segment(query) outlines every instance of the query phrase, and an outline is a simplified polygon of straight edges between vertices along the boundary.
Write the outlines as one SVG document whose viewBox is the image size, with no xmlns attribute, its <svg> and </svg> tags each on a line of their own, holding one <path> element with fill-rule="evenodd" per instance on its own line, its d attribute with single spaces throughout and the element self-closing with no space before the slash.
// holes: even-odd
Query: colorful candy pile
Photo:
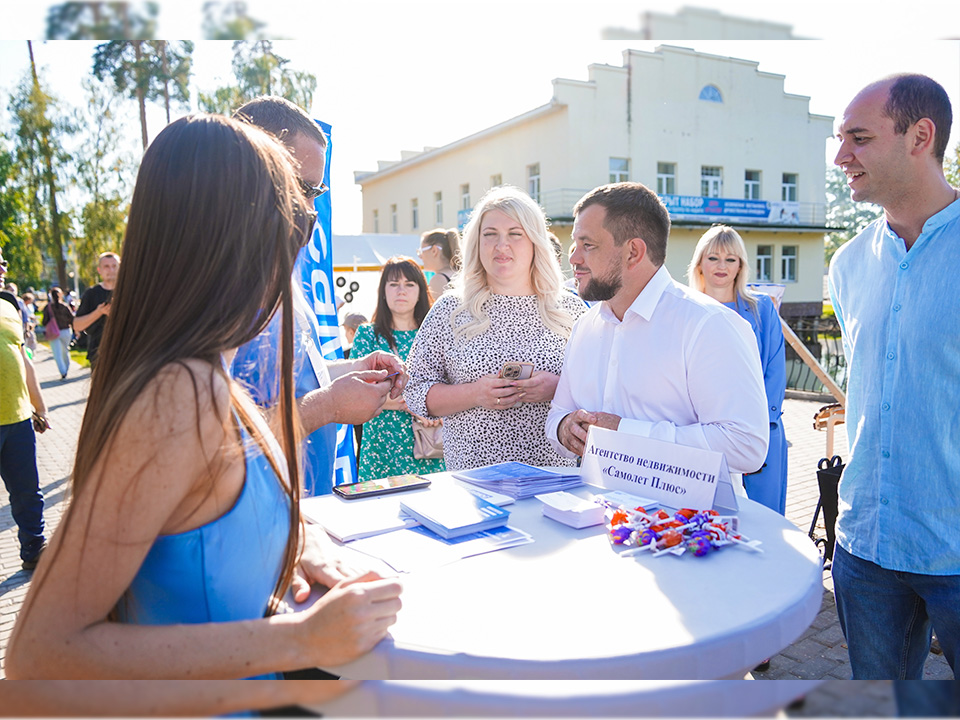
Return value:
<svg viewBox="0 0 960 720">
<path fill-rule="evenodd" d="M 649 513 L 642 507 L 631 509 L 619 506 L 611 509 L 612 513 L 607 526 L 610 539 L 613 544 L 627 546 L 632 549 L 621 552 L 621 556 L 629 556 L 650 550 L 655 557 L 665 554 L 681 555 L 689 551 L 699 558 L 728 545 L 737 545 L 756 552 L 763 552 L 759 547 L 761 541 L 749 540 L 737 532 L 737 517 L 720 516 L 715 510 L 680 509 L 672 516 L 662 509 Z"/>
</svg>

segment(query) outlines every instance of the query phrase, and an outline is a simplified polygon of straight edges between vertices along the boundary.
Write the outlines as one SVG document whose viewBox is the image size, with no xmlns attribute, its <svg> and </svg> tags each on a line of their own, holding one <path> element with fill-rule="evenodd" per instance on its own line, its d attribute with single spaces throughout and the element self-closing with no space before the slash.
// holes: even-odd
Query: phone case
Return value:
<svg viewBox="0 0 960 720">
<path fill-rule="evenodd" d="M 532 363 L 522 362 L 505 362 L 501 368 L 499 375 L 502 379 L 519 380 L 529 379 L 533 375 L 534 366 Z"/>
</svg>

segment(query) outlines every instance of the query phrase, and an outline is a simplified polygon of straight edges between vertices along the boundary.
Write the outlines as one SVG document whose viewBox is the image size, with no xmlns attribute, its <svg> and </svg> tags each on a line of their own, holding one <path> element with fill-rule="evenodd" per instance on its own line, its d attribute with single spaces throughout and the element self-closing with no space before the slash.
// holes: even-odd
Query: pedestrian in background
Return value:
<svg viewBox="0 0 960 720">
<path fill-rule="evenodd" d="M 18 528 L 18 537 L 22 567 L 26 570 L 34 570 L 45 547 L 43 510 L 44 504 L 39 485 L 39 476 L 36 459 L 36 432 L 42 433 L 49 427 L 46 408 L 33 365 L 24 349 L 23 323 L 21 309 L 14 295 L 4 290 L 0 295 L 0 475 L 10 497 L 11 514 Z M 0 249 L 0 284 L 6 274 L 8 263 Z"/>
<path fill-rule="evenodd" d="M 69 306 L 62 301 L 62 290 L 58 287 L 52 287 L 48 294 L 49 300 L 42 313 L 42 323 L 45 328 L 51 327 L 51 320 L 55 323 L 58 333 L 55 337 L 48 335 L 49 343 L 62 379 L 67 377 L 70 365 L 70 358 L 69 349 L 73 336 L 72 327 L 74 315 Z"/>
</svg>

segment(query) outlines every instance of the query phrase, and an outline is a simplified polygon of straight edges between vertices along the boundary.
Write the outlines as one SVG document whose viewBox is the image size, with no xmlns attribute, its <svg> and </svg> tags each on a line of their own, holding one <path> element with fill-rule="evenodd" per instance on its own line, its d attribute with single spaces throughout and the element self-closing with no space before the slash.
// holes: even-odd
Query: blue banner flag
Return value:
<svg viewBox="0 0 960 720">
<path fill-rule="evenodd" d="M 331 383 L 326 361 L 343 358 L 333 289 L 331 235 L 331 205 L 329 191 L 314 200 L 318 217 L 308 242 L 298 255 L 292 276 L 296 329 L 294 343 L 294 375 L 297 399 Z M 355 481 L 357 473 L 352 426 L 324 425 L 303 439 L 304 473 L 304 491 L 306 496 L 329 494 L 333 485 Z M 237 350 L 231 369 L 233 376 L 245 385 L 257 403 L 264 407 L 275 406 L 279 390 L 278 353 L 280 338 L 281 318 L 278 312 L 261 334 Z M 328 141 L 324 182 L 329 183 L 330 145 Z M 331 126 L 319 123 L 328 138 Z"/>
<path fill-rule="evenodd" d="M 304 296 L 316 320 L 320 352 L 326 360 L 343 359 L 334 288 L 332 252 L 332 189 L 318 197 L 314 201 L 318 216 L 309 243 L 300 251 L 293 276 L 300 278 Z M 336 436 L 337 449 L 334 465 L 334 484 L 353 482 L 357 479 L 357 467 L 352 426 L 338 424 Z M 324 183 L 331 188 L 330 173 L 332 153 L 332 125 L 316 120 L 328 140 L 325 157 Z"/>
</svg>

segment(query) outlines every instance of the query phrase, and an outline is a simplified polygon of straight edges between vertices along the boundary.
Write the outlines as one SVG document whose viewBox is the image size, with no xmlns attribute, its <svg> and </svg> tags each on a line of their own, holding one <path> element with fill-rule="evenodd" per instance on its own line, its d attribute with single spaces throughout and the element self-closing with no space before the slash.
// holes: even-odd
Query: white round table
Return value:
<svg viewBox="0 0 960 720">
<path fill-rule="evenodd" d="M 822 573 L 819 555 L 810 539 L 785 518 L 745 498 L 740 498 L 740 533 L 762 542 L 762 554 L 731 546 L 698 558 L 692 555 L 652 557 L 648 552 L 622 559 L 606 537 L 604 526 L 576 530 L 542 516 L 540 501 L 530 498 L 510 505 L 510 525 L 531 533 L 536 542 L 402 575 L 403 607 L 389 635 L 364 657 L 343 666 L 324 668 L 345 678 L 392 680 L 624 679 L 629 680 L 702 680 L 743 677 L 747 671 L 792 643 L 811 623 L 821 606 Z M 572 491 L 583 496 L 602 489 L 585 486 Z M 433 474 L 434 483 L 451 482 L 448 473 Z"/>
</svg>

